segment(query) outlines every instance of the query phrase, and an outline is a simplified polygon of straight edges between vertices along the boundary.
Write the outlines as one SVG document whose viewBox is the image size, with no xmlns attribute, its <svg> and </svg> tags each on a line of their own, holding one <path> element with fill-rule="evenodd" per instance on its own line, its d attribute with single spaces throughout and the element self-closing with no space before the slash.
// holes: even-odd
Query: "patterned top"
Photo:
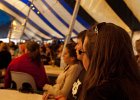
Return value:
<svg viewBox="0 0 140 100">
<path fill-rule="evenodd" d="M 71 91 L 68 97 L 68 100 L 77 100 L 80 94 L 81 89 L 82 87 L 82 83 L 86 72 L 87 71 L 83 68 L 79 75 L 77 79 L 74 83 Z"/>
</svg>

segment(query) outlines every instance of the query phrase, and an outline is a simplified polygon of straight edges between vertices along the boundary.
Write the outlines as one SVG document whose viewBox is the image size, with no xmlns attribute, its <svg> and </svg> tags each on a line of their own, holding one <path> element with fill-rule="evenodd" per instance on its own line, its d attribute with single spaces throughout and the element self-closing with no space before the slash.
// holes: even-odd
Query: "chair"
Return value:
<svg viewBox="0 0 140 100">
<path fill-rule="evenodd" d="M 16 87 L 17 91 L 18 90 L 22 88 L 23 88 L 23 84 L 27 83 L 31 85 L 31 87 L 33 90 L 37 90 L 36 84 L 33 77 L 29 74 L 27 73 L 21 72 L 11 71 L 11 79 L 14 83 L 15 81 Z"/>
</svg>

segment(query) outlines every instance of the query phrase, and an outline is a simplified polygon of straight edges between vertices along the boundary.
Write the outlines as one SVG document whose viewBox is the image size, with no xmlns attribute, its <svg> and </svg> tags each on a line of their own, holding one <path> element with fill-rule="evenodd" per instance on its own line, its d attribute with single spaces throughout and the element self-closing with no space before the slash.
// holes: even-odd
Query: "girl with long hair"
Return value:
<svg viewBox="0 0 140 100">
<path fill-rule="evenodd" d="M 111 23 L 107 23 L 103 22 L 104 23 L 100 23 L 89 29 L 86 35 L 83 47 L 83 49 L 85 56 L 83 59 L 86 58 L 87 53 L 86 52 L 90 50 L 85 48 L 88 48 L 90 39 L 89 38 L 93 35 L 95 36 L 96 41 L 94 45 L 94 50 L 89 52 L 92 56 L 92 59 L 89 64 L 89 69 L 88 67 L 87 72 L 84 80 L 81 94 L 79 99 L 82 100 L 139 100 L 140 98 L 140 76 L 137 63 L 135 59 L 135 58 L 130 37 L 126 31 L 120 27 L 116 25 Z"/>
</svg>

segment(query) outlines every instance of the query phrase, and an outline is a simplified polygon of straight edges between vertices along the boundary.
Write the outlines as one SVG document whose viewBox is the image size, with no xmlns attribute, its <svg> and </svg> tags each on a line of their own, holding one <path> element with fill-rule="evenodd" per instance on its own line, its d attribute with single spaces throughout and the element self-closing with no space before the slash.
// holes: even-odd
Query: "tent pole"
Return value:
<svg viewBox="0 0 140 100">
<path fill-rule="evenodd" d="M 9 33 L 9 37 L 8 35 L 9 43 L 11 41 L 11 37 L 13 28 L 13 24 L 11 22 Z"/>
<path fill-rule="evenodd" d="M 23 29 L 21 34 L 20 41 L 21 43 L 21 38 L 24 33 L 24 32 L 26 28 L 29 16 L 29 15 L 31 11 L 31 7 L 33 6 L 30 5 L 28 13 L 26 17 Z M 32 0 L 31 4 L 33 4 L 34 0 Z"/>
<path fill-rule="evenodd" d="M 82 0 L 76 0 L 76 4 L 74 10 L 71 21 L 69 28 L 68 33 L 66 36 L 65 42 L 64 45 L 61 56 L 61 60 L 60 67 L 62 68 L 66 67 L 65 66 L 63 58 L 63 53 L 64 55 L 66 45 L 69 41 L 73 30 L 76 18 L 76 16 L 77 16 L 80 5 L 80 1 Z"/>
</svg>

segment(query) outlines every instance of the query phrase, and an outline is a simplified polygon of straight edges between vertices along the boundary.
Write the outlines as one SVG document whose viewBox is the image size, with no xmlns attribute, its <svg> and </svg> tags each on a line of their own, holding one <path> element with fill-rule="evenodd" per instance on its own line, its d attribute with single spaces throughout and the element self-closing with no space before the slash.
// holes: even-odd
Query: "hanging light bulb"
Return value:
<svg viewBox="0 0 140 100">
<path fill-rule="evenodd" d="M 12 22 L 13 27 L 14 26 L 18 25 L 17 24 L 15 20 Z"/>
<path fill-rule="evenodd" d="M 33 8 L 32 6 L 32 10 L 35 10 L 34 6 Z"/>
<path fill-rule="evenodd" d="M 12 25 L 12 29 L 15 30 L 17 25 L 17 24 L 16 20 L 13 20 Z"/>
<path fill-rule="evenodd" d="M 33 7 L 33 4 L 29 5 L 32 7 Z"/>
<path fill-rule="evenodd" d="M 38 14 L 40 14 L 39 10 L 37 13 Z"/>
</svg>

